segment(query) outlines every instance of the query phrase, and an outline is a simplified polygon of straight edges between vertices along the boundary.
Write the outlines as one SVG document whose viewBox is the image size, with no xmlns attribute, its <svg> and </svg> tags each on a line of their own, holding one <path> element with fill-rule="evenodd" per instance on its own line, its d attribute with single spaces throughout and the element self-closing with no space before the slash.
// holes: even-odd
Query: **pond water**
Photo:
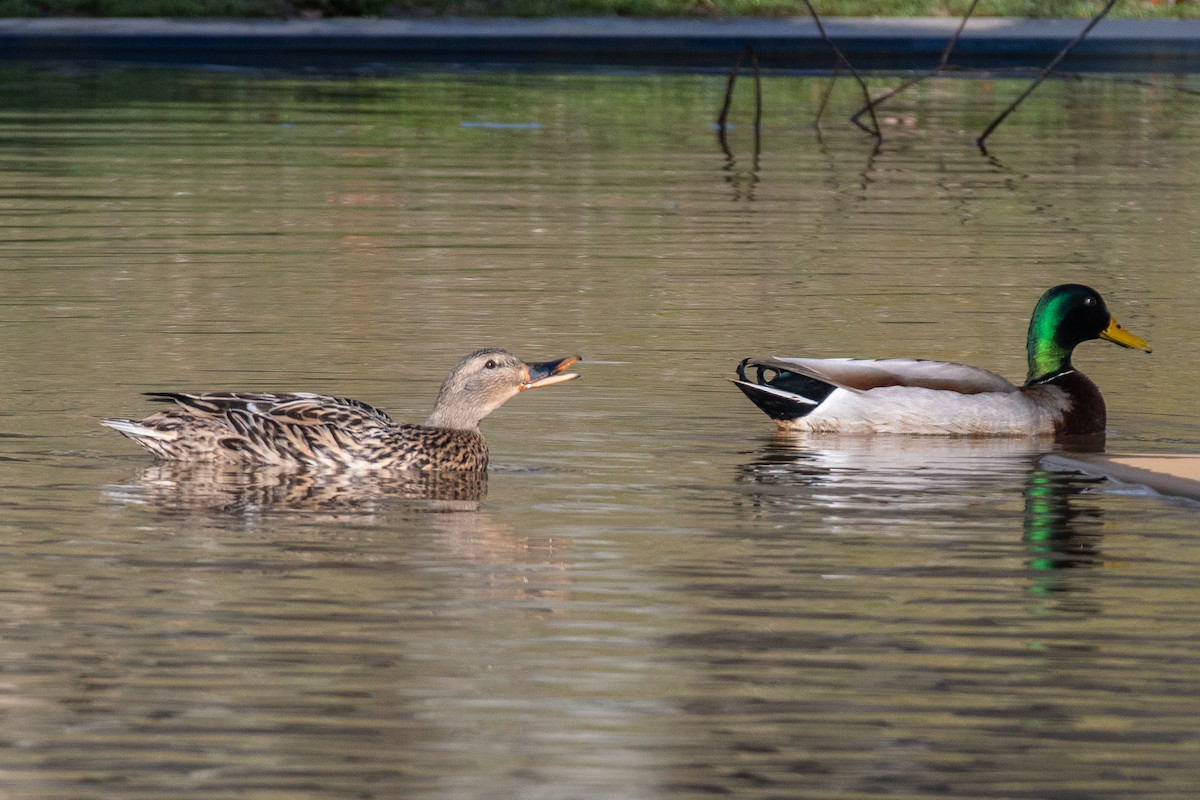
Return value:
<svg viewBox="0 0 1200 800">
<path fill-rule="evenodd" d="M 1154 344 L 1152 356 L 1089 342 L 1075 356 L 1109 399 L 1109 451 L 1196 452 L 1200 223 L 1200 102 L 1171 81 L 1047 83 L 993 136 L 985 159 L 971 141 L 1024 85 L 1010 80 L 940 79 L 900 96 L 884 110 L 881 147 L 846 123 L 856 92 L 839 82 L 820 133 L 810 125 L 827 82 L 781 74 L 765 80 L 763 128 L 754 136 L 749 83 L 739 85 L 727 138 L 711 127 L 725 90 L 723 75 L 416 73 L 357 79 L 193 72 L 4 69 L 0 72 L 0 572 L 0 793 L 12 798 L 497 798 L 1193 798 L 1200 780 L 1200 552 L 1196 504 L 1043 468 L 1049 442 L 786 439 L 725 380 L 745 355 L 913 355 L 978 364 L 1020 380 L 1027 316 L 1045 287 L 1072 280 L 1096 286 L 1122 323 Z M 488 481 L 437 500 L 411 488 L 313 484 L 273 474 L 215 480 L 159 466 L 96 420 L 150 411 L 138 393 L 158 389 L 307 389 L 357 397 L 419 422 L 450 364 L 482 345 L 504 345 L 530 360 L 582 353 L 581 380 L 518 397 L 484 423 L 494 462 Z"/>
</svg>

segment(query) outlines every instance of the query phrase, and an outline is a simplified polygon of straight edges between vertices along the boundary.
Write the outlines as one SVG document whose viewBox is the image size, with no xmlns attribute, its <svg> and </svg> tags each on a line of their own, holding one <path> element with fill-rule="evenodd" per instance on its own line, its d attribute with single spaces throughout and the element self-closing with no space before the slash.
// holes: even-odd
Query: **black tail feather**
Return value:
<svg viewBox="0 0 1200 800">
<path fill-rule="evenodd" d="M 816 408 L 834 391 L 836 387 L 812 377 L 764 365 L 751 358 L 746 358 L 737 367 L 738 378 L 734 383 L 752 402 L 772 419 L 783 422 L 791 421 L 804 417 Z M 748 376 L 746 370 L 749 365 L 756 368 L 752 376 Z"/>
</svg>

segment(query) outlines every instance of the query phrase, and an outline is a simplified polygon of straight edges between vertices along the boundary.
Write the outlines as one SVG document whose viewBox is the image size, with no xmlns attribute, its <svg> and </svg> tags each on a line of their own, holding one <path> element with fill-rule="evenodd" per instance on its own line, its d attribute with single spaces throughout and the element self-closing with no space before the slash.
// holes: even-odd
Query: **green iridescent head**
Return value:
<svg viewBox="0 0 1200 800">
<path fill-rule="evenodd" d="M 1075 347 L 1083 341 L 1102 338 L 1128 348 L 1134 348 L 1150 352 L 1151 349 L 1145 341 L 1120 327 L 1112 317 L 1099 293 L 1086 286 L 1075 284 L 1063 284 L 1050 289 L 1044 293 L 1034 309 L 1027 335 L 1028 370 L 1027 383 L 1038 381 L 1071 369 L 1071 355 Z"/>
</svg>

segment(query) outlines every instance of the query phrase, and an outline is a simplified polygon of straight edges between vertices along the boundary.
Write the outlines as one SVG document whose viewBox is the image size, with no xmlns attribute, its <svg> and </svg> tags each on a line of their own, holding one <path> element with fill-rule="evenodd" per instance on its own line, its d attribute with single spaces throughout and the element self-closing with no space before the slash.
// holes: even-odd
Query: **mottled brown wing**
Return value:
<svg viewBox="0 0 1200 800">
<path fill-rule="evenodd" d="M 175 442 L 157 448 L 165 457 L 190 458 L 223 453 L 228 457 L 245 462 L 287 465 L 416 470 L 486 470 L 487 446 L 478 431 L 453 430 L 395 423 L 385 412 L 357 400 L 307 393 L 253 393 L 249 392 L 161 393 L 149 395 L 157 400 L 177 403 L 179 407 L 153 416 L 158 427 L 167 422 L 179 430 L 207 432 L 201 448 Z M 189 443 L 191 437 L 175 437 Z"/>
<path fill-rule="evenodd" d="M 255 409 L 281 422 L 299 425 L 333 425 L 342 427 L 379 426 L 391 427 L 396 424 L 385 412 L 368 404 L 353 399 L 318 395 L 291 395 L 265 409 L 259 407 Z"/>
<path fill-rule="evenodd" d="M 357 400 L 311 393 L 235 392 L 186 393 L 182 392 L 155 392 L 145 395 L 153 400 L 176 403 L 184 408 L 206 415 L 223 416 L 235 410 L 270 418 L 280 422 L 301 425 L 346 424 L 356 419 L 377 424 L 390 426 L 396 424 L 383 410 Z"/>
</svg>

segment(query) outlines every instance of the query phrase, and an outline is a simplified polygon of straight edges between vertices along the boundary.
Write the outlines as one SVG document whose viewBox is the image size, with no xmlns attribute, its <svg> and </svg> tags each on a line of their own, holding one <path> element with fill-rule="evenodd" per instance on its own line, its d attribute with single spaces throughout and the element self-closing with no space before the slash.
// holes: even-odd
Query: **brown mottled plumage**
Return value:
<svg viewBox="0 0 1200 800">
<path fill-rule="evenodd" d="M 563 371 L 580 359 L 576 356 L 530 365 L 502 349 L 482 349 L 463 358 L 452 370 L 440 390 L 433 412 L 423 425 L 394 422 L 384 411 L 356 400 L 309 393 L 216 392 L 212 393 L 156 392 L 147 396 L 177 405 L 141 420 L 107 419 L 101 422 L 130 438 L 161 459 L 173 461 L 208 461 L 238 464 L 314 468 L 403 470 L 485 470 L 488 462 L 487 446 L 477 424 L 520 391 L 567 381 L 578 376 Z"/>
</svg>

